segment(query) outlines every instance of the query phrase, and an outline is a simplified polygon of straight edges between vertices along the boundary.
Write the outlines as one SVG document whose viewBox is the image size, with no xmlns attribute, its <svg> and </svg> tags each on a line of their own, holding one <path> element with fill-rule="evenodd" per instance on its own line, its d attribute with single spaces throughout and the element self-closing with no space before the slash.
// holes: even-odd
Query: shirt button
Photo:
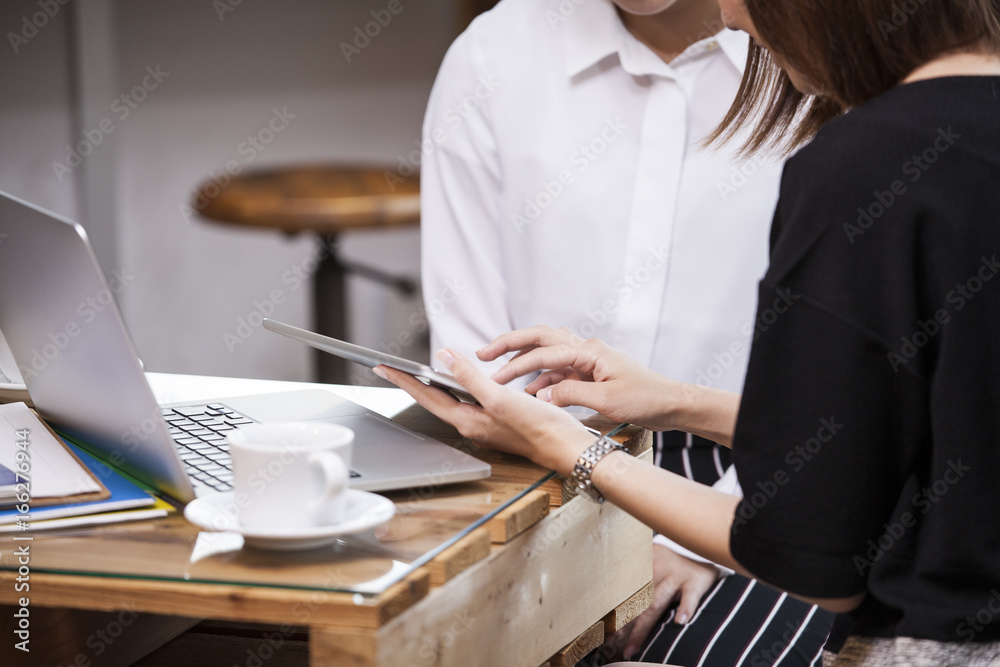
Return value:
<svg viewBox="0 0 1000 667">
<path fill-rule="evenodd" d="M 711 41 L 713 42 L 709 42 L 706 46 L 706 49 L 711 51 L 712 50 L 718 49 L 720 45 L 717 41 Z"/>
</svg>

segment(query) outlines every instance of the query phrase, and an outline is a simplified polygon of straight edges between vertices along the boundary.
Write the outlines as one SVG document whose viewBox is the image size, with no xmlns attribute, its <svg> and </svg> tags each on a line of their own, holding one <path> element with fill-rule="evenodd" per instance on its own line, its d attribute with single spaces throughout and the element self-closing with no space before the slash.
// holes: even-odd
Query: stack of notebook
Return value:
<svg viewBox="0 0 1000 667">
<path fill-rule="evenodd" d="M 57 435 L 23 403 L 0 404 L 0 533 L 34 531 L 112 523 L 164 516 L 173 510 L 172 506 L 154 497 L 138 485 L 81 448 Z"/>
</svg>

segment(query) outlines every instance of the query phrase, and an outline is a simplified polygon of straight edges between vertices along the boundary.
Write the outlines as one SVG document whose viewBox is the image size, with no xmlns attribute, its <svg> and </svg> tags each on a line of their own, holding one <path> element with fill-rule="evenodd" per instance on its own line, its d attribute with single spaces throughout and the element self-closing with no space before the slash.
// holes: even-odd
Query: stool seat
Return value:
<svg viewBox="0 0 1000 667">
<path fill-rule="evenodd" d="M 216 179 L 203 183 L 195 193 L 192 204 L 202 217 L 218 222 L 244 226 L 278 229 L 291 233 L 306 232 L 329 235 L 343 231 L 412 225 L 419 222 L 419 179 L 417 175 L 402 179 L 386 168 L 377 166 L 361 167 L 326 165 L 312 165 L 251 171 L 233 177 L 221 187 Z"/>
<path fill-rule="evenodd" d="M 386 284 L 408 295 L 418 291 L 414 281 L 382 272 L 378 268 L 345 263 L 338 258 L 336 237 L 340 232 L 398 228 L 419 224 L 419 174 L 403 178 L 386 166 L 314 165 L 294 165 L 249 171 L 230 177 L 218 176 L 201 184 L 193 194 L 192 206 L 202 218 L 216 223 L 263 230 L 278 230 L 289 234 L 314 233 L 319 237 L 324 249 L 322 262 L 314 275 L 314 317 L 316 331 L 343 340 L 346 333 L 346 310 L 345 275 L 352 273 Z M 322 382 L 347 383 L 345 361 L 317 351 L 317 379 Z"/>
</svg>

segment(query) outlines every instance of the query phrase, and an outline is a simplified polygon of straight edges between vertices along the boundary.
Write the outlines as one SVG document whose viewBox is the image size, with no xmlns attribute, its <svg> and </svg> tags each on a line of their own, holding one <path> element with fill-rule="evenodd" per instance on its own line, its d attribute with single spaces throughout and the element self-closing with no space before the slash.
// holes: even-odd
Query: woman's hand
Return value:
<svg viewBox="0 0 1000 667">
<path fill-rule="evenodd" d="M 503 334 L 476 353 L 482 361 L 492 361 L 512 351 L 519 353 L 492 377 L 497 383 L 505 384 L 518 377 L 538 371 L 545 371 L 524 389 L 544 401 L 562 407 L 577 405 L 592 409 L 613 420 L 631 423 L 655 430 L 682 430 L 730 446 L 740 401 L 738 394 L 680 382 L 664 377 L 596 339 L 584 340 L 564 329 L 539 326 Z"/>
<path fill-rule="evenodd" d="M 457 428 L 461 434 L 479 444 L 523 456 L 546 468 L 568 476 L 581 452 L 595 440 L 594 436 L 573 417 L 562 410 L 528 395 L 497 384 L 476 368 L 466 359 L 445 349 L 438 356 L 459 383 L 478 401 L 479 405 L 461 402 L 445 391 L 426 385 L 411 375 L 383 366 L 376 367 L 375 372 L 406 391 L 424 408 Z"/>
<path fill-rule="evenodd" d="M 524 389 L 544 401 L 562 407 L 576 405 L 590 408 L 613 420 L 631 423 L 658 430 L 676 429 L 675 416 L 678 406 L 687 399 L 687 386 L 658 374 L 596 339 L 584 340 L 564 329 L 539 326 L 502 335 L 476 353 L 482 361 L 492 361 L 512 351 L 519 353 L 493 376 L 494 381 L 505 384 L 518 377 L 538 371 L 545 371 Z"/>
<path fill-rule="evenodd" d="M 665 611 L 676 601 L 678 606 L 673 621 L 679 625 L 683 625 L 693 618 L 701 599 L 718 579 L 719 569 L 713 565 L 695 561 L 680 555 L 659 544 L 653 544 L 653 569 L 654 599 L 652 605 L 609 639 L 607 643 L 618 645 L 624 644 L 623 657 L 629 660 L 641 648 Z"/>
</svg>

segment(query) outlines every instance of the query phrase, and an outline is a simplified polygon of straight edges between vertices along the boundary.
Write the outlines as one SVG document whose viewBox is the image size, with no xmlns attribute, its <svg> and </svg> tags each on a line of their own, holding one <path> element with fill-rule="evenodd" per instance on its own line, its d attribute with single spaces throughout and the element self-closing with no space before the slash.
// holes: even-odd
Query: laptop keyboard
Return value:
<svg viewBox="0 0 1000 667">
<path fill-rule="evenodd" d="M 186 472 L 193 481 L 219 491 L 231 490 L 233 477 L 228 444 L 225 440 L 229 433 L 247 424 L 255 423 L 251 419 L 222 404 L 211 404 L 163 408 L 161 411 Z"/>
<path fill-rule="evenodd" d="M 230 452 L 226 438 L 230 432 L 256 421 L 222 404 L 212 403 L 160 409 L 183 465 L 197 492 L 200 485 L 218 491 L 227 491 L 233 488 L 233 477 Z M 352 469 L 350 475 L 351 479 L 361 477 L 360 473 Z"/>
</svg>

